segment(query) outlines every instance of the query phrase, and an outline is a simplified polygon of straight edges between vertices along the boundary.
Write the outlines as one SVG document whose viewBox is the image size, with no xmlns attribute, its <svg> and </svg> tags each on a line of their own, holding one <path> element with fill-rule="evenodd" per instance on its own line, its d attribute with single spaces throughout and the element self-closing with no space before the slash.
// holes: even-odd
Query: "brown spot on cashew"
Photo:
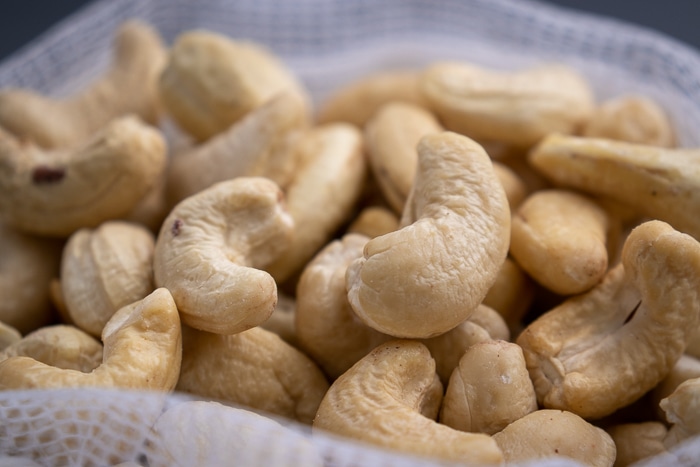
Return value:
<svg viewBox="0 0 700 467">
<path fill-rule="evenodd" d="M 95 227 L 104 221 L 124 216 L 135 206 L 154 184 L 164 169 L 166 160 L 164 139 L 159 131 L 142 123 L 139 119 L 130 116 L 115 120 L 83 145 L 73 149 L 44 151 L 29 143 L 21 143 L 7 133 L 0 130 L 0 215 L 7 224 L 26 232 L 47 236 L 66 237 L 82 227 Z M 63 167 L 64 177 L 51 183 L 37 183 L 33 181 L 35 168 L 49 161 L 57 166 Z"/>
<path fill-rule="evenodd" d="M 164 222 L 156 243 L 154 255 L 154 276 L 156 286 L 169 288 L 181 314 L 184 323 L 201 330 L 225 334 L 240 332 L 260 324 L 269 318 L 277 303 L 277 286 L 272 276 L 260 269 L 267 265 L 289 245 L 293 228 L 293 221 L 279 198 L 280 188 L 273 182 L 264 178 L 242 177 L 218 183 L 180 202 L 171 212 Z M 182 221 L 176 236 L 172 230 L 175 220 Z"/>
<path fill-rule="evenodd" d="M 32 181 L 36 184 L 47 184 L 56 183 L 60 181 L 65 177 L 66 173 L 65 168 L 55 167 L 51 167 L 44 165 L 39 165 L 33 169 L 31 175 Z"/>
<path fill-rule="evenodd" d="M 421 88 L 432 109 L 447 129 L 466 135 L 477 140 L 497 141 L 515 146 L 528 147 L 552 132 L 573 133 L 590 118 L 594 105 L 593 94 L 586 80 L 572 68 L 562 65 L 545 65 L 522 70 L 505 72 L 485 69 L 467 63 L 453 62 L 438 62 L 428 67 L 422 76 Z"/>
<path fill-rule="evenodd" d="M 114 119 L 129 114 L 135 114 L 148 123 L 155 124 L 160 116 L 160 106 L 157 94 L 157 78 L 165 62 L 165 48 L 156 30 L 144 23 L 136 21 L 127 21 L 116 32 L 114 43 L 114 56 L 112 66 L 104 75 L 85 90 L 63 99 L 54 99 L 36 94 L 28 90 L 8 89 L 0 92 L 0 125 L 18 137 L 29 140 L 45 148 L 54 148 L 79 145 Z"/>
<path fill-rule="evenodd" d="M 493 283 L 506 256 L 510 237 L 510 213 L 503 187 L 495 175 L 489 157 L 478 144 L 461 135 L 446 132 L 424 137 L 418 147 L 419 166 L 413 189 L 403 215 L 402 223 L 405 227 L 395 232 L 370 240 L 365 247 L 364 255 L 349 266 L 346 277 L 349 300 L 357 316 L 368 325 L 384 333 L 399 337 L 428 338 L 448 331 L 467 319 L 480 303 Z"/>
<path fill-rule="evenodd" d="M 539 400 L 544 407 L 568 410 L 586 418 L 599 418 L 631 403 L 658 384 L 671 369 L 686 347 L 691 331 L 698 324 L 700 301 L 700 244 L 690 236 L 680 233 L 661 221 L 649 221 L 633 230 L 624 244 L 621 264 L 610 270 L 601 283 L 586 293 L 569 299 L 531 323 L 516 340 L 523 349 Z M 636 309 L 635 316 L 629 321 L 628 316 Z"/>
<path fill-rule="evenodd" d="M 175 387 L 180 370 L 182 346 L 179 314 L 171 295 L 167 290 L 162 288 L 156 290 L 144 299 L 127 306 L 115 313 L 103 330 L 102 337 L 104 347 L 103 362 L 89 373 L 47 365 L 29 357 L 15 356 L 0 362 L 0 389 L 60 388 L 73 387 L 111 387 L 169 391 Z"/>
<path fill-rule="evenodd" d="M 503 462 L 503 455 L 493 439 L 487 435 L 461 432 L 440 424 L 423 414 L 426 405 L 438 407 L 442 395 L 442 386 L 435 372 L 435 364 L 427 348 L 418 342 L 405 340 L 395 340 L 380 345 L 341 376 L 333 383 L 322 401 L 313 424 L 314 430 L 322 430 L 373 444 L 414 454 L 470 463 L 495 464 Z M 436 397 L 438 404 L 433 403 Z"/>
</svg>

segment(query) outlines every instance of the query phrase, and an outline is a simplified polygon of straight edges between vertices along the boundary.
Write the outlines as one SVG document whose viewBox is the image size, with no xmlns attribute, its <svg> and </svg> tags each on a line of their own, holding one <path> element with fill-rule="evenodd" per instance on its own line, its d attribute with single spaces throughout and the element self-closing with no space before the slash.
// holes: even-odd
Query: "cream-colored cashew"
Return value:
<svg viewBox="0 0 700 467">
<path fill-rule="evenodd" d="M 651 391 L 650 396 L 651 404 L 658 409 L 657 413 L 662 421 L 666 417 L 659 406 L 660 401 L 673 393 L 678 386 L 689 379 L 700 378 L 700 360 L 691 356 L 684 354 L 677 361 L 673 367 L 663 380 Z"/>
<path fill-rule="evenodd" d="M 296 299 L 284 293 L 278 291 L 277 303 L 275 309 L 269 319 L 260 325 L 263 328 L 276 334 L 286 342 L 295 347 L 299 347 L 299 341 L 297 335 L 295 323 L 296 317 Z"/>
<path fill-rule="evenodd" d="M 142 225 L 156 235 L 171 207 L 167 199 L 166 184 L 167 165 L 171 164 L 173 158 L 169 156 L 165 171 L 156 180 L 150 189 L 137 204 L 133 207 L 131 211 L 121 219 Z"/>
<path fill-rule="evenodd" d="M 367 170 L 367 166 L 363 151 L 363 139 L 361 133 L 351 125 L 339 123 L 318 126 L 306 133 L 297 150 L 302 153 L 299 157 L 303 161 L 286 191 L 287 208 L 294 221 L 295 227 L 292 242 L 280 256 L 265 268 L 280 284 L 302 270 L 305 265 L 333 236 L 340 227 L 351 218 L 356 204 L 361 194 Z"/>
<path fill-rule="evenodd" d="M 663 109 L 654 101 L 648 97 L 637 95 L 626 95 L 603 102 L 596 108 L 581 134 L 586 137 L 605 138 L 633 143 L 664 147 L 672 147 L 676 144 L 673 126 Z"/>
<path fill-rule="evenodd" d="M 523 147 L 532 146 L 551 132 L 574 133 L 589 120 L 594 108 L 594 98 L 588 83 L 576 70 L 564 65 L 546 65 L 515 71 L 506 72 L 486 69 L 468 63 L 452 62 L 437 62 L 426 69 L 421 80 L 421 88 L 430 106 L 447 129 L 466 135 L 477 140 L 492 140 Z"/>
<path fill-rule="evenodd" d="M 500 431 L 513 422 L 538 409 L 536 394 L 528 373 L 522 351 L 518 345 L 503 341 L 493 340 L 474 344 L 466 350 L 452 374 L 447 385 L 440 416 L 440 422 L 461 431 L 485 433 L 492 435 Z"/>
<path fill-rule="evenodd" d="M 44 151 L 31 143 L 18 140 L 0 129 L 0 215 L 7 224 L 26 232 L 49 236 L 66 237 L 81 227 L 95 227 L 104 221 L 124 216 L 135 206 L 154 184 L 164 169 L 166 160 L 165 142 L 160 132 L 131 115 L 113 121 L 91 139 L 75 149 Z"/>
<path fill-rule="evenodd" d="M 615 425 L 606 429 L 607 433 L 611 436 L 616 446 L 616 456 L 614 467 L 626 467 L 644 459 L 653 457 L 656 462 L 664 460 L 668 462 L 674 459 L 668 453 L 664 441 L 667 435 L 668 430 L 664 424 L 659 422 L 651 421 L 652 422 L 630 423 Z M 657 465 L 673 465 L 673 463 L 664 464 L 661 462 Z"/>
<path fill-rule="evenodd" d="M 322 102 L 317 117 L 318 123 L 343 122 L 350 123 L 362 128 L 377 111 L 381 107 L 387 103 L 397 101 L 425 107 L 426 102 L 419 88 L 420 71 L 414 70 L 389 70 L 387 71 L 378 71 L 353 81 L 336 90 Z"/>
<path fill-rule="evenodd" d="M 226 401 L 268 413 L 293 419 L 310 424 L 328 387 L 328 382 L 318 366 L 307 356 L 285 342 L 275 334 L 258 327 L 237 334 L 227 335 L 214 334 L 185 327 L 183 331 L 183 352 L 182 365 L 177 390 L 203 397 Z"/>
<path fill-rule="evenodd" d="M 182 152 L 173 157 L 167 172 L 167 201 L 172 205 L 218 182 L 242 176 L 266 176 L 282 187 L 288 183 L 297 167 L 293 145 L 297 141 L 298 133 L 307 125 L 302 103 L 290 92 L 278 94 L 250 112 L 242 119 L 204 143 Z"/>
<path fill-rule="evenodd" d="M 585 292 L 601 280 L 608 268 L 608 252 L 606 242 L 610 223 L 606 211 L 589 198 L 567 190 L 552 189 L 537 192 L 529 196 L 514 214 L 512 219 L 510 253 L 520 266 L 536 281 L 548 289 L 560 295 L 571 295 Z"/>
<path fill-rule="evenodd" d="M 388 103 L 380 107 L 364 127 L 364 132 L 369 163 L 377 183 L 386 201 L 398 214 L 402 213 L 416 174 L 417 166 L 417 158 L 416 147 L 423 136 L 443 132 L 442 127 L 431 112 L 417 105 L 399 101 Z"/>
<path fill-rule="evenodd" d="M 610 271 L 601 283 L 586 293 L 572 298 L 541 316 L 527 327 L 516 341 L 523 349 L 539 401 L 544 407 L 568 410 L 586 418 L 599 418 L 629 404 L 657 385 L 668 373 L 685 349 L 692 329 L 698 324 L 700 301 L 700 244 L 690 236 L 680 233 L 661 221 L 649 221 L 634 229 L 625 243 L 621 263 Z"/>
<path fill-rule="evenodd" d="M 532 304 L 535 294 L 535 290 L 533 282 L 517 263 L 510 258 L 506 258 L 499 271 L 495 282 L 489 290 L 482 303 L 495 310 L 503 316 L 510 332 L 514 337 L 522 331 L 522 320 Z"/>
<path fill-rule="evenodd" d="M 0 283 L 0 322 L 13 327 L 24 334 L 52 322 L 54 318 L 49 297 L 49 283 L 59 272 L 62 244 L 57 241 L 45 239 L 22 233 L 0 222 Z"/>
<path fill-rule="evenodd" d="M 102 335 L 104 350 L 102 364 L 89 373 L 49 366 L 29 357 L 20 356 L 12 357 L 0 362 L 0 389 L 60 388 L 69 387 L 110 387 L 169 391 L 174 388 L 179 374 L 181 361 L 181 328 L 177 308 L 169 292 L 162 288 L 156 290 L 144 299 L 120 309 L 105 326 Z"/>
<path fill-rule="evenodd" d="M 493 439 L 487 435 L 461 432 L 440 424 L 424 415 L 423 408 L 427 405 L 432 406 L 442 398 L 442 387 L 435 372 L 435 364 L 427 348 L 418 342 L 406 340 L 393 340 L 379 346 L 356 364 L 333 383 L 322 401 L 313 424 L 314 430 L 323 430 L 389 448 L 414 454 L 470 463 L 493 464 L 502 462 L 503 456 Z"/>
<path fill-rule="evenodd" d="M 506 322 L 498 312 L 492 308 L 483 303 L 478 306 L 468 320 L 485 329 L 494 340 L 498 340 L 509 341 L 511 337 L 511 333 Z"/>
<path fill-rule="evenodd" d="M 674 438 L 672 443 L 667 442 L 667 446 L 670 444 L 676 444 L 683 440 L 700 433 L 700 378 L 695 378 L 684 381 L 669 396 L 661 400 L 659 405 L 664 412 L 667 421 L 673 425 L 672 429 Z"/>
<path fill-rule="evenodd" d="M 183 401 L 166 410 L 153 425 L 152 447 L 148 465 L 152 467 L 177 467 L 212 466 L 224 462 L 229 465 L 252 465 L 321 467 L 323 463 L 319 453 L 303 434 L 272 419 L 244 409 L 232 407 L 211 401 Z M 253 446 L 262 447 L 262 442 L 274 444 L 274 449 L 254 449 L 254 454 L 250 453 Z"/>
<path fill-rule="evenodd" d="M 46 149 L 79 145 L 114 119 L 127 114 L 135 114 L 148 123 L 155 124 L 160 116 L 160 105 L 157 92 L 157 80 L 165 61 L 165 48 L 156 30 L 147 24 L 134 20 L 123 23 L 117 31 L 115 37 L 113 62 L 110 69 L 99 79 L 86 89 L 66 98 L 56 99 L 43 96 L 27 90 L 11 89 L 0 91 L 0 125 L 22 140 L 29 140 Z"/>
<path fill-rule="evenodd" d="M 101 335 L 103 328 L 115 312 L 125 306 L 142 299 L 154 290 L 153 279 L 153 255 L 155 240 L 153 234 L 143 226 L 122 221 L 107 221 L 95 229 L 81 229 L 71 235 L 63 251 L 61 266 L 61 291 L 71 322 L 83 330 L 95 336 Z"/>
<path fill-rule="evenodd" d="M 368 206 L 360 212 L 347 229 L 347 233 L 354 233 L 364 235 L 370 238 L 377 237 L 394 231 L 399 228 L 399 217 L 391 210 L 381 206 Z"/>
<path fill-rule="evenodd" d="M 466 320 L 481 302 L 494 282 L 507 253 L 510 234 L 510 211 L 502 185 L 495 175 L 490 159 L 478 144 L 466 137 L 448 132 L 423 137 L 418 147 L 418 172 L 401 223 L 407 226 L 392 233 L 370 240 L 364 248 L 364 258 L 359 258 L 349 266 L 346 277 L 349 301 L 357 316 L 368 325 L 382 332 L 396 337 L 428 338 L 444 333 Z"/>
<path fill-rule="evenodd" d="M 607 197 L 628 205 L 643 215 L 667 222 L 677 229 L 700 239 L 700 216 L 694 215 L 700 205 L 700 149 L 669 149 L 643 145 L 637 145 L 605 139 L 575 137 L 554 134 L 548 137 L 529 154 L 529 163 L 556 184 L 584 191 L 590 194 Z"/>
<path fill-rule="evenodd" d="M 0 322 L 0 353 L 4 350 L 9 346 L 21 340 L 22 336 L 20 332 L 13 327 L 2 322 Z"/>
<path fill-rule="evenodd" d="M 560 456 L 573 459 L 590 466 L 603 467 L 612 467 L 616 456 L 616 447 L 611 437 L 603 430 L 587 422 L 580 417 L 567 411 L 551 410 L 538 410 L 527 415 L 514 422 L 492 437 L 503 451 L 506 463 L 517 463 Z"/>
<path fill-rule="evenodd" d="M 275 183 L 265 178 L 243 177 L 216 184 L 184 200 L 174 208 L 164 222 L 156 242 L 154 257 L 154 275 L 156 287 L 167 287 L 171 292 L 179 310 L 183 322 L 198 329 L 224 334 L 234 334 L 258 325 L 267 320 L 274 310 L 277 300 L 277 286 L 272 276 L 260 269 L 268 264 L 288 246 L 294 223 L 285 209 L 283 193 Z"/>
<path fill-rule="evenodd" d="M 91 372 L 102 363 L 103 353 L 103 344 L 89 334 L 73 326 L 67 325 L 53 325 L 40 328 L 26 335 L 0 352 L 0 362 L 12 357 L 22 356 L 29 357 L 44 364 L 61 369 L 69 369 L 87 373 Z"/>
<path fill-rule="evenodd" d="M 514 212 L 526 198 L 528 191 L 526 184 L 512 168 L 505 164 L 497 161 L 493 161 L 494 170 L 504 189 L 511 211 Z"/>
<path fill-rule="evenodd" d="M 159 82 L 160 95 L 167 110 L 181 128 L 201 142 L 224 131 L 251 111 L 261 105 L 280 92 L 289 91 L 301 101 L 307 101 L 306 92 L 281 60 L 263 46 L 249 41 L 236 40 L 215 32 L 202 30 L 190 30 L 178 36 L 170 51 L 167 63 Z"/>
</svg>

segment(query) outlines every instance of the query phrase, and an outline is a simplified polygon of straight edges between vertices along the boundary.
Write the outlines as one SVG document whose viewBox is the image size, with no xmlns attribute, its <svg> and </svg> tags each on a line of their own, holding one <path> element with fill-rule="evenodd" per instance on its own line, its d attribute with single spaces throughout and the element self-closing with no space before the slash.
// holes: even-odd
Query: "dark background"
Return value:
<svg viewBox="0 0 700 467">
<path fill-rule="evenodd" d="M 693 47 L 700 52 L 700 1 L 695 0 L 541 0 L 546 2 L 560 5 L 565 7 L 616 18 L 654 29 L 679 40 Z M 86 0 L 17 0 L 3 2 L 4 10 L 0 18 L 0 60 L 30 41 L 69 14 L 90 2 Z"/>
</svg>

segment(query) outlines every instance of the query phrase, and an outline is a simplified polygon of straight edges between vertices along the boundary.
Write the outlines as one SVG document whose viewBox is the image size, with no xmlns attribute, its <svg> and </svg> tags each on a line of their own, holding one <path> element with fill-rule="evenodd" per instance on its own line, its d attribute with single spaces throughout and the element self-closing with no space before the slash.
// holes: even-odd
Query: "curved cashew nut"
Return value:
<svg viewBox="0 0 700 467">
<path fill-rule="evenodd" d="M 80 148 L 46 153 L 30 143 L 23 143 L 0 130 L 0 214 L 8 224 L 20 230 L 41 235 L 65 237 L 82 227 L 94 227 L 107 220 L 123 217 L 135 206 L 153 185 L 166 166 L 165 142 L 159 131 L 144 124 L 136 117 L 124 117 L 114 121 Z"/>
<path fill-rule="evenodd" d="M 153 234 L 144 227 L 122 221 L 107 221 L 95 229 L 82 229 L 72 234 L 63 250 L 61 266 L 61 292 L 71 322 L 83 330 L 95 336 L 100 336 L 106 323 L 117 310 L 129 304 L 142 299 L 154 290 L 153 281 L 153 255 L 155 240 Z"/>
<path fill-rule="evenodd" d="M 171 292 L 185 324 L 201 330 L 224 334 L 234 334 L 258 325 L 267 320 L 274 310 L 277 300 L 277 286 L 272 276 L 260 269 L 268 264 L 288 246 L 294 223 L 285 209 L 283 194 L 274 182 L 264 178 L 242 177 L 216 184 L 184 200 L 173 209 L 164 222 L 156 242 L 154 254 L 154 274 L 156 287 L 167 287 Z"/>
<path fill-rule="evenodd" d="M 306 92 L 297 80 L 279 59 L 261 45 L 250 42 L 232 39 L 224 35 L 205 30 L 192 30 L 179 35 L 170 51 L 167 64 L 160 77 L 159 87 L 162 100 L 169 113 L 180 127 L 200 141 L 204 141 L 221 132 L 279 92 L 286 91 L 292 92 L 299 100 L 307 102 Z"/>
<path fill-rule="evenodd" d="M 227 335 L 213 334 L 185 327 L 183 337 L 183 359 L 177 390 L 205 397 L 226 401 L 310 424 L 328 387 L 328 383 L 322 372 L 310 358 L 285 342 L 275 334 L 258 327 L 237 334 Z"/>
<path fill-rule="evenodd" d="M 155 124 L 161 112 L 157 90 L 157 80 L 165 61 L 166 51 L 158 33 L 149 25 L 136 21 L 126 21 L 115 34 L 114 57 L 111 69 L 84 91 L 64 99 L 52 99 L 25 90 L 13 89 L 0 92 L 0 125 L 22 140 L 29 140 L 45 148 L 67 147 L 82 143 L 114 119 L 127 114 L 135 114 L 148 123 Z"/>
<path fill-rule="evenodd" d="M 585 294 L 573 297 L 531 323 L 516 340 L 523 349 L 539 401 L 544 407 L 569 410 L 585 418 L 599 418 L 631 403 L 658 384 L 671 369 L 686 347 L 691 331 L 698 324 L 700 300 L 700 244 L 688 235 L 677 232 L 666 223 L 651 220 L 633 230 L 624 245 L 621 263 L 610 271 L 601 283 Z"/>
<path fill-rule="evenodd" d="M 292 141 L 296 141 L 297 135 L 306 125 L 306 119 L 301 102 L 292 94 L 288 92 L 276 95 L 260 106 L 250 112 L 242 119 L 204 143 L 173 157 L 167 173 L 167 199 L 172 205 L 218 182 L 242 176 L 264 176 L 270 178 L 281 186 L 286 185 L 296 169 Z"/>
<path fill-rule="evenodd" d="M 355 439 L 415 454 L 471 463 L 500 463 L 503 459 L 502 454 L 493 439 L 487 435 L 462 432 L 437 423 L 421 413 L 426 405 L 433 406 L 435 398 L 440 399 L 442 395 L 442 386 L 435 373 L 435 365 L 429 351 L 424 345 L 414 341 L 394 340 L 379 346 L 336 380 L 331 386 L 321 404 L 313 424 L 314 430 L 324 430 Z"/>
<path fill-rule="evenodd" d="M 608 253 L 606 243 L 609 222 L 607 213 L 592 200 L 573 192 L 565 190 L 545 190 L 534 193 L 528 197 L 515 213 L 512 219 L 510 253 L 529 276 L 548 289 L 560 295 L 572 295 L 584 292 L 600 281 L 608 269 Z"/>
<path fill-rule="evenodd" d="M 57 276 L 59 271 L 62 246 L 60 242 L 50 239 L 38 238 L 15 230 L 0 222 L 0 283 L 0 322 L 10 326 L 25 334 L 51 322 L 53 318 L 49 294 L 49 285 L 52 279 Z"/>
<path fill-rule="evenodd" d="M 165 289 L 157 289 L 144 299 L 120 309 L 105 326 L 102 336 L 104 351 L 102 364 L 89 373 L 53 367 L 28 357 L 16 356 L 0 362 L 0 389 L 13 389 L 84 387 L 112 387 L 169 391 L 175 387 L 180 370 L 182 347 L 179 315 L 171 294 Z"/>
<path fill-rule="evenodd" d="M 29 357 L 44 364 L 61 369 L 71 369 L 85 373 L 89 373 L 102 363 L 103 353 L 103 345 L 93 337 L 80 329 L 69 325 L 53 325 L 40 328 L 26 335 L 0 352 L 0 361 L 13 357 L 22 356 Z"/>
<path fill-rule="evenodd" d="M 580 417 L 570 412 L 555 410 L 539 410 L 529 414 L 510 424 L 500 432 L 492 436 L 503 451 L 506 462 L 511 463 L 518 463 L 530 460 L 549 458 L 556 456 L 562 456 L 579 461 L 587 465 L 601 467 L 611 467 L 615 461 L 616 453 L 616 447 L 611 437 L 603 430 L 587 422 Z"/>
<path fill-rule="evenodd" d="M 431 107 L 447 129 L 466 135 L 477 140 L 496 141 L 518 146 L 531 146 L 551 132 L 574 133 L 590 118 L 594 108 L 593 94 L 586 80 L 573 69 L 563 65 L 548 65 L 511 72 L 505 72 L 483 69 L 471 64 L 455 62 L 439 62 L 428 67 L 422 76 L 421 88 Z"/>
<path fill-rule="evenodd" d="M 554 134 L 545 139 L 529 154 L 529 162 L 540 172 L 557 184 L 615 200 L 631 207 L 641 214 L 667 222 L 675 228 L 700 239 L 700 217 L 695 214 L 700 204 L 700 149 L 669 149 L 643 145 L 639 145 L 603 139 L 574 137 Z"/>
<path fill-rule="evenodd" d="M 353 309 L 362 321 L 381 332 L 397 337 L 426 338 L 446 332 L 467 319 L 480 303 L 494 282 L 507 253 L 510 235 L 510 211 L 502 185 L 495 175 L 490 159 L 480 146 L 468 138 L 454 133 L 446 132 L 424 137 L 418 147 L 419 166 L 412 193 L 403 215 L 410 225 L 395 232 L 370 240 L 365 247 L 364 255 L 349 266 L 346 277 L 348 296 Z"/>
</svg>

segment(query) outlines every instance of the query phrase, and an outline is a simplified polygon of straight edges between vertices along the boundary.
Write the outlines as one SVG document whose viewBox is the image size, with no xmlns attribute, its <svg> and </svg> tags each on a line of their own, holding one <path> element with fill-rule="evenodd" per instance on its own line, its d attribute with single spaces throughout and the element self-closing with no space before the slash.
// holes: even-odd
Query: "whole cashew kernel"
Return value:
<svg viewBox="0 0 700 467">
<path fill-rule="evenodd" d="M 258 325 L 267 320 L 274 310 L 277 300 L 277 286 L 272 276 L 260 269 L 270 263 L 289 243 L 294 223 L 283 205 L 284 196 L 277 185 L 268 179 L 253 177 L 242 177 L 218 183 L 182 201 L 173 209 L 164 222 L 156 242 L 154 254 L 154 276 L 156 286 L 169 288 L 185 324 L 206 331 L 224 334 L 234 334 Z"/>
<path fill-rule="evenodd" d="M 381 206 L 368 206 L 362 210 L 349 226 L 347 232 L 359 234 L 372 238 L 380 236 L 394 231 L 399 228 L 399 217 L 391 210 Z"/>
<path fill-rule="evenodd" d="M 156 290 L 144 299 L 129 305 L 116 312 L 104 328 L 102 335 L 104 350 L 102 363 L 91 372 L 85 373 L 76 370 L 53 367 L 29 357 L 15 356 L 0 362 L 0 389 L 16 389 L 82 387 L 111 387 L 168 391 L 174 389 L 180 370 L 182 349 L 181 328 L 177 308 L 169 292 L 162 288 Z"/>
<path fill-rule="evenodd" d="M 517 345 L 504 341 L 493 340 L 475 344 L 468 348 L 459 361 L 448 382 L 440 414 L 440 423 L 462 431 L 484 433 L 492 435 L 500 431 L 511 423 L 538 409 L 536 394 L 529 376 L 522 350 Z"/>
<path fill-rule="evenodd" d="M 644 459 L 654 457 L 656 461 L 663 458 L 655 456 L 663 455 L 665 460 L 669 462 L 667 465 L 672 465 L 672 458 L 668 455 L 664 440 L 666 438 L 668 431 L 665 425 L 659 422 L 651 421 L 652 422 L 632 423 L 614 425 L 606 430 L 613 440 L 616 446 L 616 456 L 614 467 L 625 467 Z"/>
<path fill-rule="evenodd" d="M 123 217 L 141 200 L 164 170 L 166 159 L 165 141 L 160 132 L 131 115 L 113 121 L 86 143 L 74 149 L 43 151 L 31 143 L 18 140 L 0 129 L 0 215 L 8 224 L 20 230 L 39 235 L 65 237 L 82 227 L 95 227 L 104 221 Z"/>
<path fill-rule="evenodd" d="M 357 316 L 374 329 L 396 337 L 427 338 L 447 332 L 468 318 L 481 302 L 494 282 L 507 253 L 510 236 L 510 211 L 503 187 L 495 174 L 489 157 L 478 144 L 466 137 L 448 132 L 423 137 L 418 147 L 418 170 L 412 192 L 403 215 L 403 229 L 371 240 L 365 246 L 363 258 L 358 258 L 347 268 L 346 283 L 350 303 Z"/>
<path fill-rule="evenodd" d="M 601 280 L 608 268 L 608 253 L 606 242 L 609 223 L 607 212 L 589 198 L 570 191 L 553 189 L 536 192 L 529 196 L 515 212 L 512 219 L 510 253 L 517 262 L 532 278 L 548 289 L 560 295 L 571 295 L 585 292 Z"/>
<path fill-rule="evenodd" d="M 455 62 L 437 62 L 426 69 L 421 80 L 421 88 L 430 106 L 447 129 L 480 140 L 498 141 L 512 145 L 525 147 L 532 146 L 551 132 L 574 133 L 589 120 L 594 108 L 593 94 L 586 80 L 573 69 L 563 65 L 546 65 L 522 70 L 506 72 L 484 69 L 467 63 Z"/>
<path fill-rule="evenodd" d="M 667 222 L 677 229 L 700 239 L 700 216 L 694 215 L 700 205 L 700 149 L 670 149 L 644 145 L 639 145 L 604 139 L 575 137 L 554 134 L 543 140 L 529 155 L 530 164 L 555 183 L 591 194 L 609 198 L 628 205 L 641 214 Z"/>
<path fill-rule="evenodd" d="M 299 100 L 307 102 L 306 92 L 294 76 L 278 58 L 260 44 L 241 40 L 234 40 L 224 35 L 204 30 L 190 30 L 178 36 L 170 51 L 167 63 L 160 77 L 159 87 L 162 100 L 167 110 L 180 127 L 199 141 L 204 141 L 225 130 L 244 116 L 280 92 L 287 91 L 294 93 Z"/>
<path fill-rule="evenodd" d="M 153 234 L 143 226 L 122 221 L 107 221 L 95 229 L 80 229 L 71 236 L 64 248 L 61 266 L 61 291 L 71 322 L 83 330 L 95 336 L 101 335 L 103 328 L 115 312 L 125 306 L 142 299 L 154 290 L 153 279 L 153 255 L 155 240 Z"/>
<path fill-rule="evenodd" d="M 183 354 L 181 371 L 176 389 L 200 396 L 230 402 L 264 412 L 298 420 L 303 423 L 310 424 L 328 387 L 328 382 L 319 368 L 309 357 L 285 342 L 275 334 L 258 327 L 237 334 L 227 335 L 214 334 L 185 327 L 183 331 Z"/>
<path fill-rule="evenodd" d="M 424 456 L 430 456 L 470 463 L 496 464 L 503 461 L 503 455 L 493 439 L 488 435 L 462 432 L 437 423 L 423 414 L 426 405 L 434 406 L 436 397 L 440 401 L 442 394 L 442 387 L 435 372 L 435 364 L 427 348 L 418 342 L 406 340 L 393 340 L 379 346 L 357 363 L 333 383 L 323 399 L 313 424 L 314 430 L 323 430 L 389 448 Z"/>
<path fill-rule="evenodd" d="M 541 316 L 527 327 L 516 341 L 523 349 L 539 401 L 544 407 L 568 410 L 585 418 L 600 418 L 633 402 L 655 386 L 667 375 L 686 347 L 692 329 L 698 324 L 700 301 L 700 244 L 690 236 L 680 233 L 662 221 L 649 221 L 633 230 L 624 244 L 621 263 L 609 271 L 602 282 L 586 293 L 573 297 Z"/>
<path fill-rule="evenodd" d="M 27 90 L 9 89 L 0 92 L 0 125 L 22 140 L 28 140 L 44 148 L 53 148 L 75 146 L 90 138 L 93 134 L 110 123 L 113 119 L 129 114 L 135 114 L 148 123 L 155 124 L 160 116 L 160 105 L 157 90 L 157 80 L 165 61 L 166 50 L 156 30 L 144 23 L 132 20 L 124 23 L 115 34 L 114 57 L 111 69 L 86 89 L 68 98 L 55 99 L 39 95 Z"/>
<path fill-rule="evenodd" d="M 510 424 L 500 432 L 492 436 L 503 452 L 506 462 L 513 463 L 559 456 L 569 458 L 582 462 L 586 465 L 600 467 L 611 467 L 615 461 L 616 453 L 615 444 L 610 436 L 603 430 L 587 422 L 580 417 L 570 412 L 555 410 L 537 410 Z"/>
</svg>

